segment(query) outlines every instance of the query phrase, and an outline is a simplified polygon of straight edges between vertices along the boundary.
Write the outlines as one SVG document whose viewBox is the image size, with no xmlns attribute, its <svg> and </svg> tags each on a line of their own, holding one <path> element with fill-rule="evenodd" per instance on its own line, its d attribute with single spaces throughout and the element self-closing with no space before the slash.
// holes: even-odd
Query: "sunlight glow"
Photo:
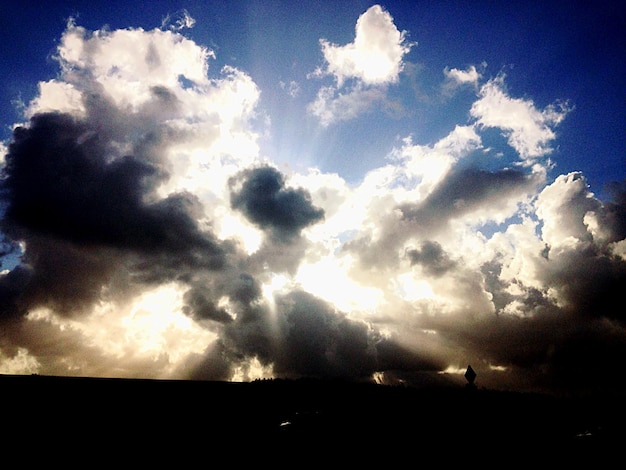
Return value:
<svg viewBox="0 0 626 470">
<path fill-rule="evenodd" d="M 258 358 L 254 357 L 248 361 L 236 367 L 231 378 L 231 381 L 238 382 L 246 382 L 258 379 L 273 378 L 273 371 L 271 366 L 265 366 L 261 364 Z"/>
<path fill-rule="evenodd" d="M 177 315 L 181 301 L 180 294 L 171 285 L 157 290 L 142 294 L 137 300 L 130 312 L 122 321 L 123 325 L 133 332 L 131 337 L 144 345 L 145 349 L 155 348 L 159 342 L 158 336 L 170 327 L 185 329 L 189 327 L 190 318 Z"/>
<path fill-rule="evenodd" d="M 29 354 L 29 352 L 26 348 L 19 347 L 16 354 L 13 357 L 7 358 L 0 352 L 0 374 L 33 374 L 38 372 L 41 367 L 41 365 L 37 359 Z"/>
<path fill-rule="evenodd" d="M 430 284 L 424 280 L 416 280 L 412 272 L 408 272 L 400 275 L 392 280 L 395 292 L 402 298 L 410 302 L 425 299 L 434 299 L 436 296 L 433 291 Z"/>
<path fill-rule="evenodd" d="M 442 374 L 447 374 L 462 375 L 466 373 L 467 369 L 467 367 L 460 367 L 456 365 L 449 365 L 446 369 L 440 372 Z"/>
<path fill-rule="evenodd" d="M 263 238 L 261 232 L 250 225 L 245 223 L 237 216 L 225 213 L 221 221 L 221 230 L 219 234 L 220 238 L 224 239 L 233 238 L 242 243 L 242 247 L 249 256 L 260 248 Z"/>
<path fill-rule="evenodd" d="M 64 334 L 73 342 L 75 337 L 81 337 L 84 346 L 74 359 L 64 366 L 73 374 L 91 374 L 90 370 L 82 370 L 86 363 L 83 359 L 86 354 L 97 358 L 100 353 L 111 359 L 120 375 L 124 377 L 126 368 L 137 362 L 148 364 L 165 360 L 165 368 L 161 370 L 160 376 L 167 377 L 174 372 L 191 353 L 200 354 L 217 335 L 203 328 L 183 313 L 183 299 L 184 289 L 176 283 L 171 283 L 146 291 L 136 298 L 128 305 L 120 305 L 110 302 L 103 302 L 88 315 L 82 317 L 68 318 L 60 317 L 48 308 L 41 308 L 31 311 L 26 318 L 32 322 L 46 324 Z"/>
<path fill-rule="evenodd" d="M 263 295 L 267 301 L 270 307 L 272 313 L 275 313 L 275 297 L 276 293 L 283 290 L 288 287 L 291 282 L 287 276 L 280 274 L 272 274 L 270 280 L 262 285 L 262 289 Z"/>
<path fill-rule="evenodd" d="M 372 312 L 382 303 L 384 294 L 380 289 L 361 285 L 351 279 L 347 271 L 347 266 L 338 259 L 328 257 L 312 264 L 302 264 L 294 279 L 302 285 L 304 289 L 331 302 L 340 310 L 347 312 L 355 310 L 360 311 Z"/>
</svg>

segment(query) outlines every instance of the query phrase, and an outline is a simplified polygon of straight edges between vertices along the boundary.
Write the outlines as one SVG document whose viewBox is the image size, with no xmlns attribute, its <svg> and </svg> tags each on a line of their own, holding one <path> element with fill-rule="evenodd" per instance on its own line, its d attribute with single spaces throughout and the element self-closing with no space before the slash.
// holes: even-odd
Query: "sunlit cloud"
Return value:
<svg viewBox="0 0 626 470">
<path fill-rule="evenodd" d="M 0 371 L 6 373 L 237 380 L 272 377 L 349 377 L 388 383 L 408 383 L 425 371 L 458 380 L 471 361 L 485 385 L 527 389 L 576 386 L 580 351 L 587 350 L 597 383 L 610 384 L 625 349 L 620 294 L 626 272 L 626 192 L 622 183 L 611 185 L 611 200 L 600 200 L 581 171 L 558 173 L 560 127 L 574 111 L 565 95 L 542 107 L 524 93 L 510 93 L 504 73 L 488 79 L 485 65 L 437 69 L 431 100 L 415 113 L 437 106 L 441 127 L 427 137 L 419 126 L 386 119 L 385 108 L 391 98 L 416 104 L 415 91 L 406 73 L 407 56 L 414 45 L 389 12 L 376 4 L 355 18 L 354 36 L 340 45 L 317 36 L 323 62 L 313 74 L 265 80 L 216 47 L 215 51 L 182 34 L 196 24 L 186 11 L 164 18 L 160 29 L 131 28 L 90 31 L 70 19 L 54 53 L 59 75 L 41 81 L 8 142 L 2 143 L 2 269 L 0 273 Z M 381 144 L 356 178 L 347 179 L 340 164 L 362 157 L 362 148 L 341 147 L 343 159 L 330 169 L 321 155 L 303 165 L 298 154 L 279 164 L 266 142 L 274 137 L 266 89 L 269 82 L 301 120 L 293 127 L 308 138 L 315 133 L 313 151 L 335 146 L 334 131 L 353 133 L 352 139 Z M 378 140 L 379 123 L 396 123 L 399 129 L 392 141 Z M 457 105 L 458 122 L 447 122 L 450 103 Z"/>
<path fill-rule="evenodd" d="M 350 120 L 371 109 L 377 104 L 385 103 L 386 97 L 386 85 L 396 83 L 404 67 L 403 58 L 410 50 L 414 44 L 407 41 L 405 32 L 397 29 L 390 14 L 378 5 L 374 5 L 359 17 L 356 24 L 354 42 L 341 46 L 333 44 L 324 39 L 319 40 L 326 65 L 325 68 L 318 68 L 311 76 L 320 77 L 331 74 L 336 84 L 320 87 L 315 100 L 309 104 L 308 111 L 319 119 L 321 125 L 327 126 L 337 121 Z M 346 81 L 355 81 L 347 86 Z"/>
<path fill-rule="evenodd" d="M 480 99 L 473 104 L 470 112 L 480 126 L 500 128 L 507 138 L 509 145 L 515 149 L 525 164 L 531 164 L 537 157 L 541 157 L 552 152 L 551 142 L 556 138 L 554 127 L 560 123 L 572 109 L 566 102 L 559 102 L 549 105 L 543 110 L 537 109 L 532 101 L 509 97 L 504 90 L 504 80 L 505 76 L 502 74 L 483 85 L 480 90 Z"/>
</svg>

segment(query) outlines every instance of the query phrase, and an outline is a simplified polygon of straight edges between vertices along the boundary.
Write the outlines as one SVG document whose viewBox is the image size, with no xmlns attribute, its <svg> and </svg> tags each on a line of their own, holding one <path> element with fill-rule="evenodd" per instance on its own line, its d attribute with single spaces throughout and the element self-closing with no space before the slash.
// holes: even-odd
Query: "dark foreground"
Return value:
<svg viewBox="0 0 626 470">
<path fill-rule="evenodd" d="M 586 462 L 593 468 L 607 468 L 622 460 L 626 445 L 625 419 L 626 404 L 618 397 L 557 398 L 552 396 L 456 388 L 421 389 L 328 381 L 305 380 L 287 381 L 279 380 L 244 383 L 71 378 L 35 376 L 0 376 L 2 456 L 91 465 L 109 460 L 123 467 L 153 463 L 182 468 L 193 466 L 214 467 L 218 461 L 236 468 L 251 463 L 276 467 L 342 464 L 348 466 L 441 466 L 476 465 L 489 468 L 514 465 L 515 469 L 529 465 L 578 463 L 577 469 Z"/>
</svg>

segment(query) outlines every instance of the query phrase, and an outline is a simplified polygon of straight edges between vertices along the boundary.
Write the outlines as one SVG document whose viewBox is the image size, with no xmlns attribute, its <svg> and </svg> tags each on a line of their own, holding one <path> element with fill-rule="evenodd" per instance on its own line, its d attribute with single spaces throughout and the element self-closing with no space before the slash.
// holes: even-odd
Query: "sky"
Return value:
<svg viewBox="0 0 626 470">
<path fill-rule="evenodd" d="M 478 387 L 547 392 L 623 391 L 622 359 L 626 354 L 626 325 L 621 288 L 626 280 L 626 164 L 624 83 L 625 15 L 618 2 L 306 2 L 62 2 L 9 1 L 0 6 L 2 50 L 0 224 L 0 373 L 245 381 L 261 378 L 341 378 L 392 384 L 464 384 L 463 372 L 471 363 Z"/>
</svg>

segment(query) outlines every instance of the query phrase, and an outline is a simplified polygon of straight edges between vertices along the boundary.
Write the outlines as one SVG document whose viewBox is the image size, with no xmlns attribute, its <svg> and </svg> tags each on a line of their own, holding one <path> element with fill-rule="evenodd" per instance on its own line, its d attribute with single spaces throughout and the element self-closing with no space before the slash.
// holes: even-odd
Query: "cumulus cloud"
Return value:
<svg viewBox="0 0 626 470">
<path fill-rule="evenodd" d="M 370 109 L 376 104 L 385 101 L 385 90 L 386 86 L 397 82 L 404 67 L 403 59 L 414 44 L 407 41 L 405 31 L 399 31 L 395 25 L 392 16 L 379 5 L 373 5 L 358 18 L 355 29 L 355 38 L 353 42 L 342 46 L 331 43 L 324 39 L 319 39 L 326 67 L 317 69 L 313 76 L 331 75 L 335 81 L 334 85 L 321 87 L 316 98 L 309 106 L 308 111 L 318 118 L 323 126 L 327 126 L 333 122 L 352 119 Z"/>
<path fill-rule="evenodd" d="M 492 127 L 500 129 L 507 138 L 509 145 L 517 151 L 524 164 L 531 164 L 536 159 L 552 152 L 551 142 L 556 138 L 554 127 L 560 123 L 572 109 L 566 102 L 559 102 L 549 105 L 543 110 L 537 109 L 532 101 L 509 97 L 504 88 L 504 75 L 500 74 L 499 76 L 489 81 L 480 88 L 480 99 L 473 104 L 470 110 L 471 116 L 475 118 L 478 125 L 486 127 Z"/>
<path fill-rule="evenodd" d="M 477 68 L 445 70 L 450 85 L 474 85 L 479 92 L 469 110 L 471 119 L 428 144 L 406 135 L 361 180 L 349 184 L 341 175 L 312 168 L 302 172 L 273 165 L 270 157 L 261 157 L 259 136 L 264 130 L 257 119 L 260 91 L 250 75 L 229 65 L 214 73 L 209 67 L 215 53 L 182 36 L 175 27 L 90 32 L 70 21 L 58 45 L 59 77 L 43 83 L 3 151 L 0 255 L 19 256 L 19 263 L 0 272 L 0 370 L 16 373 L 244 380 L 260 377 L 348 377 L 397 383 L 430 374 L 463 383 L 459 371 L 471 363 L 482 385 L 518 389 L 616 388 L 620 385 L 619 362 L 626 351 L 626 319 L 618 306 L 626 275 L 626 193 L 623 181 L 610 186 L 611 200 L 603 201 L 591 192 L 583 174 L 552 175 L 553 167 L 545 159 L 557 139 L 556 128 L 571 110 L 565 103 L 539 108 L 530 100 L 509 96 L 503 74 L 482 84 Z M 321 41 L 327 67 L 320 72 L 334 78 L 309 107 L 324 124 L 354 117 L 385 101 L 385 88 L 397 81 L 410 46 L 387 12 L 375 5 L 358 19 L 354 42 L 342 47 Z M 501 131 L 521 163 L 510 167 L 484 150 L 483 133 L 487 127 Z M 380 68 L 371 68 L 366 56 L 378 61 Z"/>
<path fill-rule="evenodd" d="M 406 33 L 398 30 L 390 14 L 378 5 L 374 5 L 359 17 L 356 24 L 354 42 L 341 46 L 329 43 L 325 38 L 320 40 L 323 55 L 327 65 L 325 73 L 333 74 L 340 88 L 346 79 L 356 78 L 368 85 L 376 85 L 396 82 L 403 66 L 403 57 L 411 48 L 405 37 Z"/>
<path fill-rule="evenodd" d="M 278 170 L 267 166 L 249 170 L 245 170 L 231 179 L 231 204 L 234 209 L 241 210 L 250 221 L 262 229 L 270 230 L 272 234 L 283 240 L 287 241 L 298 235 L 303 228 L 322 219 L 324 214 L 322 210 L 312 205 L 310 196 L 305 190 L 286 188 L 284 178 Z"/>
<path fill-rule="evenodd" d="M 477 90 L 480 78 L 482 78 L 482 74 L 478 72 L 476 66 L 472 65 L 465 70 L 461 70 L 454 68 L 445 68 L 443 72 L 445 77 L 445 80 L 442 86 L 443 92 L 446 94 L 451 94 L 460 87 L 469 86 Z"/>
<path fill-rule="evenodd" d="M 23 251 L 20 265 L 1 276 L 0 287 L 3 320 L 17 325 L 10 343 L 23 344 L 12 351 L 38 352 L 21 331 L 44 326 L 61 342 L 71 320 L 72 344 L 89 341 L 103 312 L 107 312 L 107 329 L 135 324 L 139 316 L 128 306 L 140 303 L 146 290 L 175 283 L 177 289 L 164 291 L 165 300 L 179 297 L 181 289 L 194 289 L 201 272 L 211 272 L 215 278 L 238 276 L 230 270 L 230 256 L 237 257 L 239 241 L 222 238 L 216 232 L 220 222 L 215 216 L 228 202 L 208 204 L 206 199 L 228 194 L 229 170 L 215 172 L 215 167 L 224 168 L 224 155 L 234 153 L 230 161 L 249 161 L 256 153 L 256 134 L 247 124 L 259 92 L 248 76 L 234 69 L 225 69 L 219 78 L 210 80 L 207 73 L 212 52 L 171 31 L 133 29 L 89 32 L 70 21 L 60 42 L 57 55 L 61 70 L 60 78 L 40 84 L 40 92 L 27 109 L 28 122 L 16 128 L 4 158 L 2 228 L 8 249 Z M 184 360 L 184 351 L 195 352 L 194 333 L 175 320 L 168 324 L 184 338 L 153 357 L 153 350 L 136 359 L 155 375 L 163 376 L 165 368 L 174 374 L 174 362 Z M 82 354 L 86 362 L 72 371 L 89 375 L 94 369 L 88 357 L 114 368 L 111 343 L 118 341 L 114 335 Z M 191 293 L 170 305 L 176 315 L 205 318 L 207 308 Z M 138 336 L 127 348 L 142 351 L 142 336 Z M 208 167 L 221 177 L 207 186 Z M 58 371 L 54 364 L 40 360 L 41 369 Z M 130 364 L 121 375 L 138 374 Z M 76 346 L 65 353 L 82 355 Z M 147 363 L 158 360 L 161 366 L 147 367 Z"/>
</svg>

